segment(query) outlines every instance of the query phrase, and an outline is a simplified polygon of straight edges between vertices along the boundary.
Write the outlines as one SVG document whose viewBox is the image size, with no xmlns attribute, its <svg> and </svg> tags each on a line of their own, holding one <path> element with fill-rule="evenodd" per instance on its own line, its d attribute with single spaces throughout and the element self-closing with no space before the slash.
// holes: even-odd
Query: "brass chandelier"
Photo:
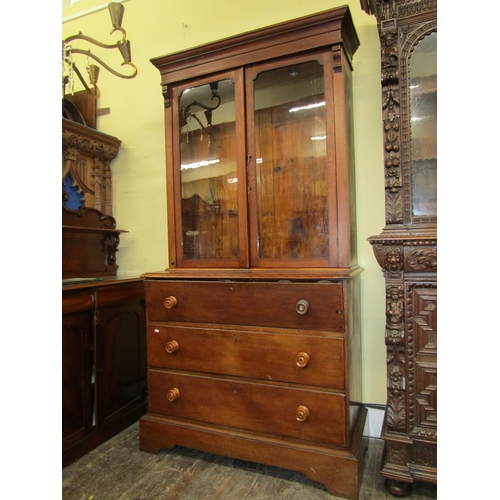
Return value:
<svg viewBox="0 0 500 500">
<path fill-rule="evenodd" d="M 74 89 L 75 75 L 80 81 L 88 93 L 94 98 L 98 98 L 100 93 L 97 83 L 100 70 L 99 66 L 90 63 L 90 59 L 96 61 L 99 65 L 107 70 L 115 76 L 126 79 L 133 79 L 137 74 L 137 68 L 131 61 L 131 55 L 130 42 L 127 38 L 125 30 L 122 27 L 122 22 L 125 9 L 121 3 L 115 2 L 111 2 L 108 6 L 113 28 L 109 35 L 119 31 L 123 37 L 114 44 L 105 44 L 91 37 L 84 35 L 81 31 L 77 34 L 68 37 L 62 41 L 62 98 L 66 93 L 66 86 L 69 86 L 69 90 L 73 95 Z M 75 48 L 70 43 L 76 40 L 82 40 L 88 42 L 105 49 L 118 49 L 123 57 L 123 61 L 121 66 L 129 66 L 133 69 L 131 74 L 123 74 L 115 70 L 94 54 L 89 50 Z M 74 61 L 73 56 L 77 54 L 87 55 L 87 69 L 89 83 L 88 84 Z"/>
</svg>

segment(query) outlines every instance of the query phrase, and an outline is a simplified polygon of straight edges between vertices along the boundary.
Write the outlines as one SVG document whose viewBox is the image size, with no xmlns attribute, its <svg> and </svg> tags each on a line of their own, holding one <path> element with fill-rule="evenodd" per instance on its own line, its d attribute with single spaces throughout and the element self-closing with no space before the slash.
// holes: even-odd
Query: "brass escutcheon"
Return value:
<svg viewBox="0 0 500 500">
<path fill-rule="evenodd" d="M 297 313 L 302 315 L 307 313 L 309 309 L 309 304 L 307 301 L 307 300 L 302 299 L 298 301 L 296 305 L 296 309 Z"/>
</svg>

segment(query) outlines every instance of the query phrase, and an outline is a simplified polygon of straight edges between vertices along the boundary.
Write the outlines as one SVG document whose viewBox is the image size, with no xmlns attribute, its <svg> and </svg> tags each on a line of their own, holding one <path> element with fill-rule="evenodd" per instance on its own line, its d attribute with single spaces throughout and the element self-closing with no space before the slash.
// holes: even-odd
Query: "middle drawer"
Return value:
<svg viewBox="0 0 500 500">
<path fill-rule="evenodd" d="M 241 329 L 223 329 L 153 324 L 148 325 L 148 365 L 154 367 L 247 377 L 270 381 L 279 381 L 344 389 L 344 338 L 322 337 L 308 335 L 259 332 Z"/>
</svg>

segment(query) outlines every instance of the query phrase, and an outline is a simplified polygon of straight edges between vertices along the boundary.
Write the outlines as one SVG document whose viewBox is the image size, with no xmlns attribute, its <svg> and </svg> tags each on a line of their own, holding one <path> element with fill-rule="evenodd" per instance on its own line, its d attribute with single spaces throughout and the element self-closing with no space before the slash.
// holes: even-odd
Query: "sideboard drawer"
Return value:
<svg viewBox="0 0 500 500">
<path fill-rule="evenodd" d="M 81 290 L 77 290 L 63 291 L 62 296 L 62 314 L 69 314 L 86 310 L 90 310 L 94 306 L 95 300 L 95 294 L 94 290 L 90 289 L 83 289 Z"/>
<path fill-rule="evenodd" d="M 344 310 L 342 284 L 329 282 L 302 283 L 214 281 L 190 281 L 162 280 L 160 281 L 146 281 L 148 321 L 196 322 L 201 323 L 246 325 L 270 327 L 320 330 L 344 332 Z"/>
<path fill-rule="evenodd" d="M 117 301 L 126 302 L 136 300 L 140 300 L 144 298 L 144 282 L 138 282 L 136 283 L 122 284 L 115 286 L 103 287 L 97 289 L 97 307 L 104 307 L 110 305 L 116 304 Z"/>
<path fill-rule="evenodd" d="M 316 385 L 343 389 L 345 385 L 344 374 L 344 338 L 320 337 L 311 335 L 256 332 L 249 329 L 225 329 L 179 326 L 166 326 L 151 324 L 148 327 L 148 366 L 218 374 L 241 376 L 271 381 L 283 381 L 311 385 Z"/>
<path fill-rule="evenodd" d="M 267 433 L 337 446 L 345 446 L 345 396 L 341 394 L 292 388 L 273 384 L 262 384 L 245 381 L 181 374 L 177 372 L 149 370 L 149 412 L 217 425 L 228 425 L 261 433 Z"/>
</svg>

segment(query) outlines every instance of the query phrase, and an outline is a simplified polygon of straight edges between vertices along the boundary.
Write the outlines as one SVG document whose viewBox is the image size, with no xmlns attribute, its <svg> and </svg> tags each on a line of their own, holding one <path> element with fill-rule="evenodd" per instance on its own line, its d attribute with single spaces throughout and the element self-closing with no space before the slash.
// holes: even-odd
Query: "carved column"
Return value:
<svg viewBox="0 0 500 500">
<path fill-rule="evenodd" d="M 386 412 L 382 436 L 385 441 L 385 451 L 381 473 L 387 480 L 387 490 L 396 495 L 407 495 L 411 482 L 418 480 L 437 482 L 437 319 L 437 216 L 433 214 L 421 215 L 413 212 L 412 181 L 412 137 L 409 77 L 411 54 L 418 42 L 437 29 L 437 0 L 360 0 L 363 9 L 376 17 L 380 41 L 385 193 L 385 227 L 380 235 L 368 238 L 385 278 L 386 308 L 385 340 L 387 356 L 387 395 Z"/>
<path fill-rule="evenodd" d="M 408 235 L 397 238 L 383 234 L 369 239 L 385 277 L 386 285 L 386 319 L 385 334 L 387 373 L 387 398 L 383 437 L 386 442 L 385 460 L 381 474 L 398 482 L 412 483 L 415 478 L 436 482 L 437 456 L 436 452 L 437 436 L 437 285 L 436 281 L 437 263 L 437 240 Z M 399 485 L 396 495 L 407 493 L 408 489 Z"/>
</svg>

